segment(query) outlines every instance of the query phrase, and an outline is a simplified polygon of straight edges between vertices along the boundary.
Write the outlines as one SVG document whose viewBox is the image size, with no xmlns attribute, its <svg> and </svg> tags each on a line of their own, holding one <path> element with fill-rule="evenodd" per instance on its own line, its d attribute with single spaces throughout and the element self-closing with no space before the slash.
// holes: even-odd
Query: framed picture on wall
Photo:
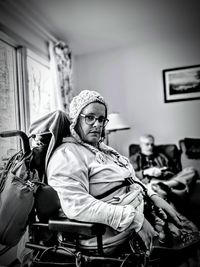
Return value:
<svg viewBox="0 0 200 267">
<path fill-rule="evenodd" d="M 179 67 L 180 68 L 167 69 L 163 70 L 164 95 L 164 99 L 165 103 L 170 102 L 182 101 L 200 99 L 200 65 L 193 65 L 195 66 Z"/>
<path fill-rule="evenodd" d="M 52 107 L 53 95 L 52 84 L 52 80 L 49 62 L 45 59 L 28 49 L 27 52 L 27 65 L 28 81 L 29 95 L 30 123 L 33 123 L 34 121 L 52 111 L 53 111 Z"/>
</svg>

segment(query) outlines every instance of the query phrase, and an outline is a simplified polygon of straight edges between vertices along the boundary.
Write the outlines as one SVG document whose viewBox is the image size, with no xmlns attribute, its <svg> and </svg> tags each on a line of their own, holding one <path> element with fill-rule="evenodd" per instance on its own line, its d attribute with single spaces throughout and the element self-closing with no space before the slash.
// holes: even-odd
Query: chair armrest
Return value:
<svg viewBox="0 0 200 267">
<path fill-rule="evenodd" d="M 64 232 L 74 233 L 76 234 L 85 235 L 89 237 L 91 237 L 104 234 L 106 229 L 106 226 L 102 224 L 93 223 L 74 221 L 75 220 L 70 220 L 67 218 L 57 218 L 53 219 L 49 219 L 48 224 L 49 229 L 53 231 Z"/>
</svg>

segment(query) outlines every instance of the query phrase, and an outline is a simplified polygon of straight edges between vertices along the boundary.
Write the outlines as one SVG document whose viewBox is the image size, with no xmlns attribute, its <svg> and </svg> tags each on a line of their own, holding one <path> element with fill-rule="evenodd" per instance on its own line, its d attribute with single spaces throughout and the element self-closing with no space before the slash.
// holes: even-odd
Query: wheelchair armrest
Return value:
<svg viewBox="0 0 200 267">
<path fill-rule="evenodd" d="M 64 218 L 60 217 L 62 218 L 49 219 L 48 223 L 49 229 L 53 231 L 64 232 L 74 233 L 76 234 L 85 235 L 89 237 L 95 236 L 102 235 L 105 233 L 106 227 L 105 225 L 96 223 L 81 222 L 68 219 L 69 218 Z"/>
<path fill-rule="evenodd" d="M 41 229 L 42 227 L 47 228 L 51 231 L 66 233 L 69 233 L 73 235 L 78 240 L 79 236 L 82 235 L 89 237 L 96 237 L 97 239 L 97 247 L 99 255 L 103 255 L 103 234 L 105 233 L 106 229 L 106 225 L 102 224 L 95 223 L 81 222 L 73 220 L 71 220 L 65 217 L 55 217 L 57 218 L 53 218 L 49 219 L 48 223 L 36 222 L 31 224 L 30 226 L 33 230 L 34 228 L 38 229 Z M 26 247 L 34 249 L 35 248 L 40 249 L 38 250 L 43 250 L 46 248 L 42 245 L 36 244 L 33 242 L 27 242 Z"/>
</svg>

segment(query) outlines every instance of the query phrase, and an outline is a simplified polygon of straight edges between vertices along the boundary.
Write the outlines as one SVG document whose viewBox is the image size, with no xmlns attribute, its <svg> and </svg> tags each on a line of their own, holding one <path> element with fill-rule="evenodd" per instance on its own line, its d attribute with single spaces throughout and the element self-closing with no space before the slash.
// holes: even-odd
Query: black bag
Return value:
<svg viewBox="0 0 200 267">
<path fill-rule="evenodd" d="M 42 145 L 31 150 L 27 143 L 26 144 L 26 152 L 21 151 L 17 153 L 9 159 L 1 174 L 0 181 L 0 244 L 11 247 L 16 245 L 26 230 L 27 225 L 31 216 L 34 212 L 34 208 L 35 208 L 39 218 L 43 220 L 48 220 L 49 217 L 55 215 L 58 211 L 60 207 L 60 203 L 58 199 L 57 194 L 54 189 L 42 182 L 44 171 L 45 157 L 47 149 L 46 145 Z M 0 134 L 8 136 L 17 135 L 22 136 L 24 142 L 26 142 L 28 138 L 22 131 L 14 131 L 12 132 L 5 132 Z M 51 203 L 49 206 L 49 199 L 45 197 L 50 190 L 51 192 Z"/>
<path fill-rule="evenodd" d="M 54 149 L 62 142 L 62 138 L 69 134 L 69 121 L 65 113 L 59 110 L 48 114 L 40 118 L 31 125 L 30 130 L 30 138 L 22 131 L 17 130 L 1 132 L 0 137 L 20 136 L 24 148 L 9 159 L 1 174 L 0 181 L 0 244 L 11 247 L 17 244 L 24 233 L 29 220 L 35 209 L 40 220 L 47 221 L 52 216 L 57 214 L 60 207 L 60 203 L 55 190 L 47 184 L 45 173 L 45 167 Z M 40 139 L 35 147 L 31 149 L 30 146 L 30 139 L 36 137 Z M 51 199 L 46 197 L 50 195 Z"/>
<path fill-rule="evenodd" d="M 25 154 L 21 151 L 10 158 L 3 171 L 1 174 L 0 183 L 0 243 L 4 245 L 11 246 L 16 245 L 25 231 L 29 216 L 32 210 L 34 204 L 34 200 L 35 182 L 39 182 L 38 173 L 34 170 L 30 170 L 30 163 L 32 156 L 32 152 L 28 148 Z M 19 136 L 21 133 L 19 130 Z M 14 133 L 16 134 L 16 130 Z"/>
</svg>

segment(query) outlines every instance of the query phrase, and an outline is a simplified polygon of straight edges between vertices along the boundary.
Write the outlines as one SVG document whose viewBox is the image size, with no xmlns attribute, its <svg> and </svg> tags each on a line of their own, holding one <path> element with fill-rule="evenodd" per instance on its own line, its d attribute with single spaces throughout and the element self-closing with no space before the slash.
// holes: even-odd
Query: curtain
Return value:
<svg viewBox="0 0 200 267">
<path fill-rule="evenodd" d="M 62 41 L 60 41 L 56 43 L 51 42 L 49 43 L 50 63 L 51 72 L 53 80 L 54 101 L 55 105 L 55 109 L 58 109 L 68 113 L 69 104 L 72 98 L 73 98 L 72 81 L 72 57 L 71 52 L 67 44 L 66 44 Z"/>
</svg>

